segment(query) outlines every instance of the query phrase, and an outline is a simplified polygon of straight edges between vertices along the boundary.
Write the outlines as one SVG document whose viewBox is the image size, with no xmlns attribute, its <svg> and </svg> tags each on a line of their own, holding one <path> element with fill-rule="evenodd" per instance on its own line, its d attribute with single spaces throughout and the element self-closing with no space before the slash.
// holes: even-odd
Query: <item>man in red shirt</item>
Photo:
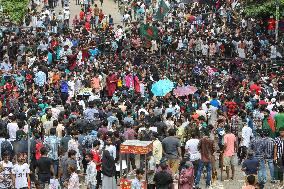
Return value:
<svg viewBox="0 0 284 189">
<path fill-rule="evenodd" d="M 259 82 L 255 81 L 254 82 L 251 86 L 250 84 L 250 90 L 252 92 L 250 93 L 255 92 L 256 95 L 259 95 L 261 92 L 261 88 L 258 83 Z"/>
<path fill-rule="evenodd" d="M 93 143 L 93 147 L 91 151 L 91 152 L 93 156 L 93 160 L 96 164 L 97 175 L 96 177 L 97 181 L 97 185 L 96 188 L 100 188 L 98 187 L 100 186 L 102 182 L 101 177 L 101 156 L 99 148 L 100 148 L 100 142 L 99 140 L 95 140 Z"/>
<path fill-rule="evenodd" d="M 229 119 L 233 116 L 236 115 L 236 114 L 238 110 L 238 106 L 236 102 L 235 103 L 232 97 L 228 97 L 228 101 L 224 103 L 226 104 L 225 105 L 227 109 L 227 115 Z"/>
<path fill-rule="evenodd" d="M 274 16 L 270 16 L 270 18 L 268 20 L 268 29 L 267 27 L 268 31 L 268 32 L 270 35 L 274 33 L 276 26 L 276 20 L 272 17 Z"/>
<path fill-rule="evenodd" d="M 80 20 L 80 21 L 84 20 L 85 14 L 83 9 L 82 8 L 79 14 Z"/>
</svg>

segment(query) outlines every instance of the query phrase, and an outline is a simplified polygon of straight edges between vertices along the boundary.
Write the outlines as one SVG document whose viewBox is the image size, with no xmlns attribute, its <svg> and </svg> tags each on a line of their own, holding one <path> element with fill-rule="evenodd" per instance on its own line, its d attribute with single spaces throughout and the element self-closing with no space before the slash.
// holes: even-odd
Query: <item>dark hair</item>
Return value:
<svg viewBox="0 0 284 189">
<path fill-rule="evenodd" d="M 71 150 L 68 151 L 68 156 L 69 158 L 74 155 L 76 155 L 77 152 L 76 151 L 71 149 Z"/>
<path fill-rule="evenodd" d="M 170 137 L 171 136 L 175 136 L 175 132 L 176 133 L 174 129 L 169 129 L 168 133 Z"/>
<path fill-rule="evenodd" d="M 91 158 L 92 160 L 93 158 L 93 154 L 91 152 L 87 152 L 86 155 L 87 156 Z"/>
<path fill-rule="evenodd" d="M 51 128 L 50 131 L 50 135 L 55 135 L 56 133 L 56 128 Z"/>
<path fill-rule="evenodd" d="M 253 185 L 255 184 L 255 176 L 253 175 L 249 175 L 248 174 L 247 179 L 248 184 Z"/>
<path fill-rule="evenodd" d="M 42 155 L 46 155 L 48 152 L 47 148 L 46 147 L 42 147 L 40 150 L 40 154 Z"/>
<path fill-rule="evenodd" d="M 143 175 L 145 172 L 144 170 L 140 168 L 141 169 L 137 169 L 136 171 L 136 175 L 141 174 Z"/>
<path fill-rule="evenodd" d="M 95 147 L 99 145 L 100 145 L 100 141 L 99 140 L 95 140 L 93 143 L 93 147 Z"/>
</svg>

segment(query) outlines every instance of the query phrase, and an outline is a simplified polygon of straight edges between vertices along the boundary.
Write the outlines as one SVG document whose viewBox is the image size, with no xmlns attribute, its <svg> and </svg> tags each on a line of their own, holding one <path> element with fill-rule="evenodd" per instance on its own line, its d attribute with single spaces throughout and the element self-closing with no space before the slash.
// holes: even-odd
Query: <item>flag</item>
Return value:
<svg viewBox="0 0 284 189">
<path fill-rule="evenodd" d="M 151 40 L 152 39 L 157 39 L 158 37 L 158 28 L 154 26 L 149 26 L 149 24 L 141 24 L 139 31 L 140 29 L 140 35 L 145 36 L 146 38 Z"/>
<path fill-rule="evenodd" d="M 169 11 L 170 10 L 168 6 L 164 1 L 165 0 L 161 0 L 159 6 L 157 13 L 156 11 L 155 19 L 161 21 L 163 20 L 166 15 Z"/>
</svg>

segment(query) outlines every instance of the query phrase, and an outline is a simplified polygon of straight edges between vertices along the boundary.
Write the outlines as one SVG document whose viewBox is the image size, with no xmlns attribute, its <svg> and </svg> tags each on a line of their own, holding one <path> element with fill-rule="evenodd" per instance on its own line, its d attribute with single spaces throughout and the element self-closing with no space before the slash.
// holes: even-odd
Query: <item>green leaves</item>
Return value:
<svg viewBox="0 0 284 189">
<path fill-rule="evenodd" d="M 10 20 L 13 22 L 18 23 L 22 21 L 24 17 L 28 7 L 29 1 L 30 0 L 2 0 L 3 12 L 9 15 Z"/>
<path fill-rule="evenodd" d="M 245 13 L 247 16 L 254 17 L 267 17 L 271 15 L 273 15 L 275 18 L 276 16 L 276 2 L 277 0 L 272 0 L 260 1 L 262 0 L 256 1 L 248 0 L 246 5 L 245 6 Z M 280 7 L 280 10 L 282 10 L 284 9 L 284 0 L 278 0 Z M 280 17 L 280 18 L 284 16 L 284 12 L 282 11 L 280 11 Z"/>
</svg>

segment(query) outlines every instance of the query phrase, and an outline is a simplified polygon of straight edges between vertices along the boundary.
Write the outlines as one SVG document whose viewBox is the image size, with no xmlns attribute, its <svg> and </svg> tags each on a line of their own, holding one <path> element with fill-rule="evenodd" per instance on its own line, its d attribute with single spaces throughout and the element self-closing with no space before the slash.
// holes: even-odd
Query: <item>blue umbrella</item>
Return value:
<svg viewBox="0 0 284 189">
<path fill-rule="evenodd" d="M 174 87 L 174 83 L 171 81 L 167 79 L 163 79 L 165 80 L 160 80 L 152 85 L 151 92 L 156 96 L 164 96 L 171 91 Z"/>
</svg>

